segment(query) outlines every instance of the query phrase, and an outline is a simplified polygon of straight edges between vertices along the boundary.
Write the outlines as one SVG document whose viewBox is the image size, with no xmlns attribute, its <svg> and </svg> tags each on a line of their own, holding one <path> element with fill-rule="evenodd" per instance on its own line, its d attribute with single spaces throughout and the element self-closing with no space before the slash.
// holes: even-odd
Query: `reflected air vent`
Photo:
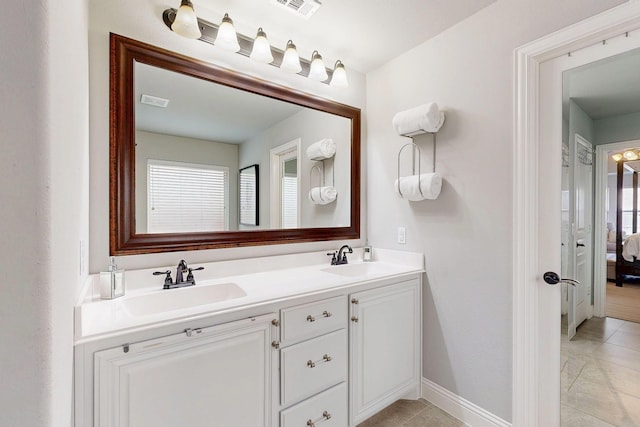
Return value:
<svg viewBox="0 0 640 427">
<path fill-rule="evenodd" d="M 162 108 L 166 108 L 168 106 L 169 100 L 164 98 L 149 95 L 143 94 L 142 95 L 140 101 L 143 104 L 145 104 L 153 106 Z"/>
<path fill-rule="evenodd" d="M 279 4 L 287 10 L 303 18 L 308 19 L 316 12 L 321 5 L 321 2 L 317 0 L 271 0 L 272 3 Z"/>
</svg>

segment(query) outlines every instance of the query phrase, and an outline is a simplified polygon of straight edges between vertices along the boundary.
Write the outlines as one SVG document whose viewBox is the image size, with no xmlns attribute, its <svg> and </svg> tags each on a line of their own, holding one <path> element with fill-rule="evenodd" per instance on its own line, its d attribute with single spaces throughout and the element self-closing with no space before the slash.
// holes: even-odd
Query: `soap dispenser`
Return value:
<svg viewBox="0 0 640 427">
<path fill-rule="evenodd" d="M 123 296 L 125 292 L 124 270 L 118 268 L 115 261 L 115 257 L 110 257 L 110 264 L 107 271 L 100 273 L 100 299 L 112 299 Z"/>
<path fill-rule="evenodd" d="M 363 249 L 363 261 L 366 262 L 372 262 L 373 260 L 372 246 L 367 241 Z"/>
</svg>

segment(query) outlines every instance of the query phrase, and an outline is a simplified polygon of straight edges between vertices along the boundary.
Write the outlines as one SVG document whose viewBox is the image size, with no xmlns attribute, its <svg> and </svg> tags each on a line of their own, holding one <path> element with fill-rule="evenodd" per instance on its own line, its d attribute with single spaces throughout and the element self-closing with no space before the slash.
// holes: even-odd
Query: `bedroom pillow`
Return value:
<svg viewBox="0 0 640 427">
<path fill-rule="evenodd" d="M 608 242 L 615 243 L 616 241 L 616 231 L 614 230 L 610 230 L 608 233 Z"/>
</svg>

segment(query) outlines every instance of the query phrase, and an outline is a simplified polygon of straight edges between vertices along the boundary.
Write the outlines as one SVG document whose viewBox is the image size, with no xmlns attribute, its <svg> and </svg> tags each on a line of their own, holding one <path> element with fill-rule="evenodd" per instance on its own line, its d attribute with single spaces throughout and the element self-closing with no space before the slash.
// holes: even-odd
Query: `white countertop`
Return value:
<svg viewBox="0 0 640 427">
<path fill-rule="evenodd" d="M 205 270 L 196 272 L 196 286 L 166 290 L 162 289 L 163 276 L 151 276 L 152 270 L 131 271 L 126 273 L 126 295 L 112 300 L 101 300 L 96 292 L 98 275 L 92 276 L 86 286 L 85 293 L 75 308 L 75 338 L 76 344 L 126 333 L 218 314 L 242 310 L 264 304 L 338 289 L 352 285 L 424 271 L 423 254 L 377 249 L 374 253 L 374 262 L 365 263 L 361 261 L 361 251 L 355 249 L 348 265 L 330 266 L 326 259 L 326 252 L 279 256 L 199 264 L 205 266 Z M 227 294 L 234 297 L 215 302 L 208 302 L 209 298 Z M 288 268 L 294 261 L 297 266 Z"/>
</svg>

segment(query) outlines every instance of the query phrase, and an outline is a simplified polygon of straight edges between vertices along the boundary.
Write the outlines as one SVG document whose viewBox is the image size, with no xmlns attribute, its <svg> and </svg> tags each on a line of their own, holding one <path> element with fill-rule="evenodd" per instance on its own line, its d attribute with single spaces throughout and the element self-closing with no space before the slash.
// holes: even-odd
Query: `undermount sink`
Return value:
<svg viewBox="0 0 640 427">
<path fill-rule="evenodd" d="M 189 308 L 243 297 L 247 295 L 245 291 L 237 285 L 233 283 L 222 283 L 224 284 L 210 285 L 206 286 L 164 290 L 148 295 L 142 295 L 127 299 L 121 301 L 123 308 L 128 311 L 131 315 L 140 316 L 153 314 L 164 312 Z"/>
<path fill-rule="evenodd" d="M 329 267 L 321 270 L 321 271 L 333 274 L 350 277 L 363 276 L 367 275 L 379 270 L 379 266 L 375 264 L 371 263 L 360 263 L 356 264 L 346 264 L 334 266 Z"/>
</svg>

